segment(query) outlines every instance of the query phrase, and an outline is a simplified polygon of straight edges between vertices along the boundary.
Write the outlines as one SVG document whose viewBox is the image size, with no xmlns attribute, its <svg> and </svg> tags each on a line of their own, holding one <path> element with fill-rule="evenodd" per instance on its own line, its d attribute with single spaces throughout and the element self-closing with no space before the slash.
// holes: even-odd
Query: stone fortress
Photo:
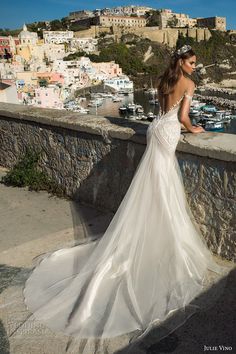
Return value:
<svg viewBox="0 0 236 354">
<path fill-rule="evenodd" d="M 88 11 L 79 11 L 70 13 L 68 18 L 70 21 L 79 25 L 87 27 L 87 29 L 78 32 L 74 36 L 83 37 L 97 37 L 102 33 L 113 34 L 118 42 L 123 34 L 134 33 L 140 37 L 149 39 L 167 45 L 171 47 L 175 47 L 179 34 L 193 38 L 198 41 L 207 40 L 211 37 L 210 29 L 222 31 L 226 31 L 226 17 L 191 18 L 186 14 L 172 12 L 170 9 L 166 9 L 154 10 L 148 7 L 134 6 L 128 6 L 124 7 L 108 8 L 102 10 Z M 145 14 L 152 11 L 155 11 L 158 24 L 158 26 L 149 27 Z"/>
</svg>

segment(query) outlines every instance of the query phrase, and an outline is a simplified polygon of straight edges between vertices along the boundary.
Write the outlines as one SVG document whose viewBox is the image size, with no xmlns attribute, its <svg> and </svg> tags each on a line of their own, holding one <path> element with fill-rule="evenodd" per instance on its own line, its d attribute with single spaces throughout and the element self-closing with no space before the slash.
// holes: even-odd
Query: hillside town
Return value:
<svg viewBox="0 0 236 354">
<path fill-rule="evenodd" d="M 172 30 L 196 31 L 191 34 L 201 39 L 201 34 L 206 37 L 207 30 L 211 29 L 221 31 L 226 31 L 226 18 L 221 17 L 201 18 L 190 18 L 187 14 L 175 13 L 168 9 L 162 9 L 158 10 L 143 6 L 121 6 L 112 8 L 98 9 L 91 11 L 84 10 L 72 12 L 66 17 L 64 30 L 55 30 L 55 20 L 53 30 L 50 22 L 44 22 L 45 28 L 37 28 L 42 31 L 42 39 L 36 31 L 30 31 L 25 23 L 18 37 L 8 36 L 0 36 L 0 102 L 19 103 L 38 107 L 64 109 L 67 102 L 74 98 L 78 90 L 102 84 L 109 89 L 113 94 L 120 93 L 126 94 L 132 92 L 134 87 L 133 83 L 128 76 L 124 74 L 121 66 L 114 61 L 94 62 L 87 55 L 98 54 L 98 42 L 101 37 L 112 36 L 118 41 L 122 34 L 136 32 L 143 38 L 145 32 L 137 32 L 154 28 L 157 37 L 153 41 L 166 42 L 162 38 L 172 37 L 165 31 Z M 67 57 L 79 52 L 84 54 L 72 60 L 68 60 Z M 78 30 L 70 30 L 71 26 Z M 83 109 L 79 105 L 77 109 Z"/>
</svg>

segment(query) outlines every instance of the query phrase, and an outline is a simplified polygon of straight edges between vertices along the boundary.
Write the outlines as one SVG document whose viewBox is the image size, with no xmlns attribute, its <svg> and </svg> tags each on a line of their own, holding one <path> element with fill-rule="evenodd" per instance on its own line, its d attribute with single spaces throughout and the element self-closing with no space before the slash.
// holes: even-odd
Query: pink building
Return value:
<svg viewBox="0 0 236 354">
<path fill-rule="evenodd" d="M 119 67 L 119 65 L 112 61 L 113 62 L 105 62 L 95 63 L 91 63 L 92 67 L 96 69 L 96 73 L 99 74 L 103 74 L 107 77 L 105 78 L 110 78 L 120 76 L 122 75 L 122 68 Z"/>
<path fill-rule="evenodd" d="M 35 91 L 35 106 L 43 108 L 63 109 L 63 103 L 61 99 L 61 93 L 60 89 L 56 86 L 53 86 L 49 87 L 44 87 L 36 88 Z"/>
<path fill-rule="evenodd" d="M 41 73 L 43 72 L 37 72 L 36 75 L 40 81 L 41 78 L 47 80 L 49 84 L 54 84 L 59 83 L 63 85 L 64 83 L 64 76 L 62 74 L 54 72 L 47 72 Z"/>
</svg>

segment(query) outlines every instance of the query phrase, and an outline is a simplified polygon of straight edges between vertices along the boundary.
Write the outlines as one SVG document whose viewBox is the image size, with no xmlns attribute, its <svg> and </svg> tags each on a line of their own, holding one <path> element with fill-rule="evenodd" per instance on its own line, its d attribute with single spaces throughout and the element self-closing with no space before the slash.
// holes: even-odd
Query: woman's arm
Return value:
<svg viewBox="0 0 236 354">
<path fill-rule="evenodd" d="M 198 126 L 193 126 L 189 117 L 189 112 L 191 103 L 191 99 L 193 96 L 195 88 L 195 84 L 190 80 L 189 80 L 187 89 L 186 90 L 185 95 L 184 97 L 181 105 L 179 118 L 181 123 L 187 130 L 188 131 L 192 133 L 199 133 L 204 131 L 204 129 L 202 127 Z"/>
</svg>

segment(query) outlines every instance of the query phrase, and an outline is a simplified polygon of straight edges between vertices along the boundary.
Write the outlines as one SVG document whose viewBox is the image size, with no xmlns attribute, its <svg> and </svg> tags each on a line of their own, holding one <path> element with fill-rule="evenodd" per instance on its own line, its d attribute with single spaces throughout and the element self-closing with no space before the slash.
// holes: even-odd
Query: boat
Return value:
<svg viewBox="0 0 236 354">
<path fill-rule="evenodd" d="M 224 129 L 224 122 L 221 120 L 212 119 L 202 116 L 200 120 L 199 119 L 198 124 L 202 126 L 205 130 L 209 131 L 213 131 L 222 130 Z"/>
<path fill-rule="evenodd" d="M 196 108 L 192 107 L 190 107 L 189 115 L 192 117 L 199 117 L 201 114 L 200 110 Z"/>
<path fill-rule="evenodd" d="M 212 105 L 205 105 L 201 107 L 201 109 L 203 112 L 210 113 L 216 113 L 217 111 L 217 110 L 216 106 Z"/>
<path fill-rule="evenodd" d="M 150 105 L 159 105 L 159 103 L 158 99 L 150 99 L 149 102 Z"/>
<path fill-rule="evenodd" d="M 198 109 L 200 109 L 207 104 L 204 102 L 202 102 L 196 99 L 193 99 L 191 105 L 191 107 Z"/>
<path fill-rule="evenodd" d="M 121 102 L 122 100 L 122 98 L 118 96 L 114 96 L 112 99 L 113 102 Z"/>
<path fill-rule="evenodd" d="M 137 104 L 136 105 L 136 112 L 139 114 L 144 113 L 144 110 L 142 106 Z"/>
<path fill-rule="evenodd" d="M 128 112 L 135 112 L 136 110 L 136 105 L 133 103 L 129 103 L 126 107 Z"/>
<path fill-rule="evenodd" d="M 103 100 L 99 98 L 98 98 L 94 100 L 91 100 L 88 104 L 89 107 L 97 107 L 102 105 L 103 104 Z"/>
<path fill-rule="evenodd" d="M 207 121 L 205 124 L 205 125 L 204 129 L 208 131 L 212 131 L 223 130 L 224 128 L 224 123 L 220 121 Z"/>
<path fill-rule="evenodd" d="M 150 111 L 150 112 L 147 113 L 147 120 L 152 121 L 155 117 L 154 113 Z"/>
<path fill-rule="evenodd" d="M 216 110 L 215 117 L 224 121 L 225 122 L 230 122 L 232 117 L 232 113 L 231 111 L 223 110 L 218 110 L 217 112 Z"/>
<path fill-rule="evenodd" d="M 72 111 L 77 112 L 83 114 L 88 114 L 90 112 L 89 109 L 87 109 L 82 107 L 78 107 Z"/>
<path fill-rule="evenodd" d="M 120 114 L 121 113 L 126 113 L 127 109 L 127 107 L 126 106 L 123 106 L 119 107 Z"/>
<path fill-rule="evenodd" d="M 152 78 L 151 79 L 151 87 L 145 90 L 146 93 L 154 96 L 157 92 L 157 88 L 155 88 L 153 87 Z"/>
</svg>

